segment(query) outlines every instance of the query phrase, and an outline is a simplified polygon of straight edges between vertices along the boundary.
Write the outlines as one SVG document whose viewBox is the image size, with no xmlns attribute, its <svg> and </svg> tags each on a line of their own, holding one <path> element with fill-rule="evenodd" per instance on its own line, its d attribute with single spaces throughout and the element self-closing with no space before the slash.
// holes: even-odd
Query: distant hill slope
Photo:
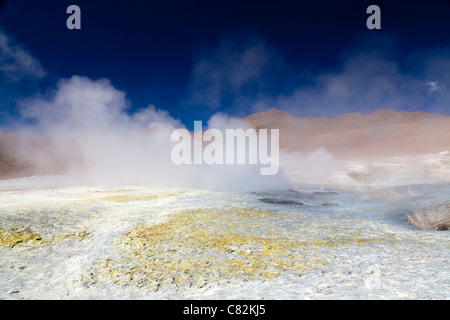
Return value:
<svg viewBox="0 0 450 320">
<path fill-rule="evenodd" d="M 450 117 L 422 112 L 391 111 L 382 109 L 366 115 L 355 112 L 340 115 L 334 119 L 326 118 L 297 118 L 277 109 L 271 109 L 264 112 L 253 114 L 245 118 L 254 128 L 275 128 L 280 129 L 280 147 L 288 151 L 310 152 L 320 148 L 324 148 L 338 158 L 371 157 L 377 157 L 445 152 L 450 150 Z"/>
<path fill-rule="evenodd" d="M 0 129 L 0 179 L 8 179 L 25 177 L 37 174 L 47 174 L 64 172 L 64 164 L 66 155 L 59 154 L 54 145 L 49 138 L 41 136 L 34 136 L 27 134 L 5 131 Z M 49 162 L 44 167 L 42 158 Z"/>
</svg>

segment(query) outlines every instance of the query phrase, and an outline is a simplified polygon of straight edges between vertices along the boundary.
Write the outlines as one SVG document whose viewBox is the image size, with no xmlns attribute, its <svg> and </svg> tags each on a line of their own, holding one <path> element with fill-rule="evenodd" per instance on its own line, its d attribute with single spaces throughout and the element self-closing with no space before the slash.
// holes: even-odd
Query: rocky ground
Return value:
<svg viewBox="0 0 450 320">
<path fill-rule="evenodd" d="M 450 194 L 449 184 L 414 185 L 386 189 L 365 193 L 352 193 L 321 189 L 256 193 L 189 190 L 158 190 L 136 186 L 124 188 L 80 186 L 74 187 L 46 185 L 39 181 L 34 189 L 33 179 L 18 179 L 0 183 L 0 298 L 5 299 L 450 299 L 450 272 L 449 268 L 450 232 L 423 230 L 407 223 L 407 214 L 411 208 L 448 201 Z"/>
</svg>

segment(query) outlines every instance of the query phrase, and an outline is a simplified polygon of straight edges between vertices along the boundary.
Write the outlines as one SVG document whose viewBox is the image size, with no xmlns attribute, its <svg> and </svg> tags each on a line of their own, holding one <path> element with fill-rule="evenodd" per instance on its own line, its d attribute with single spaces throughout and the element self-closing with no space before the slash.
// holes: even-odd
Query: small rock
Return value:
<svg viewBox="0 0 450 320">
<path fill-rule="evenodd" d="M 450 202 L 434 205 L 428 206 L 424 208 L 414 209 L 413 211 L 409 211 L 406 215 L 406 219 L 408 223 L 416 226 L 422 229 L 429 230 L 450 230 Z"/>
<path fill-rule="evenodd" d="M 338 205 L 334 203 L 323 203 L 322 206 L 333 207 Z"/>
<path fill-rule="evenodd" d="M 271 204 L 290 205 L 298 205 L 300 206 L 304 204 L 304 203 L 293 200 L 284 199 L 272 198 L 262 198 L 258 200 L 260 201 Z"/>
</svg>

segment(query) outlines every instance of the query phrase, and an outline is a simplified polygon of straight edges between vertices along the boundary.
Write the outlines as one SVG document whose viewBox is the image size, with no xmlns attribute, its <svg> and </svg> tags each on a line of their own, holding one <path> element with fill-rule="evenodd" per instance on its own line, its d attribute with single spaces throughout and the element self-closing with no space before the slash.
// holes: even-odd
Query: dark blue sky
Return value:
<svg viewBox="0 0 450 320">
<path fill-rule="evenodd" d="M 300 116 L 324 115 L 312 101 L 306 106 L 294 101 L 296 97 L 308 101 L 316 96 L 309 91 L 328 92 L 335 81 L 322 79 L 353 79 L 355 63 L 360 52 L 377 52 L 374 56 L 386 66 L 386 61 L 395 62 L 397 71 L 394 76 L 387 75 L 386 79 L 408 79 L 416 77 L 415 83 L 436 83 L 436 94 L 450 90 L 449 76 L 432 73 L 440 67 L 431 67 L 424 62 L 434 58 L 434 47 L 441 62 L 448 61 L 447 50 L 450 44 L 450 2 L 446 0 L 416 1 L 222 1 L 177 1 L 45 0 L 41 1 L 5 0 L 0 7 L 0 26 L 9 39 L 38 60 L 46 75 L 36 80 L 2 80 L 0 94 L 3 120 L 16 114 L 15 100 L 39 93 L 46 94 L 54 87 L 59 79 L 79 75 L 93 79 L 108 78 L 114 87 L 125 92 L 130 103 L 130 112 L 153 104 L 186 123 L 199 119 L 206 119 L 218 111 L 244 116 L 258 110 L 266 103 L 266 107 L 280 107 L 292 101 L 292 107 L 284 107 Z M 252 61 L 262 61 L 256 72 L 264 81 L 251 76 L 237 87 L 222 70 L 234 66 L 233 57 L 241 58 L 248 52 L 260 54 L 266 58 L 255 57 Z M 436 102 L 445 99 L 423 93 L 422 105 L 389 105 L 393 99 L 386 103 L 386 108 L 416 110 L 421 109 L 449 114 L 450 107 Z M 81 7 L 81 30 L 67 30 L 66 25 L 66 9 L 71 3 Z M 366 26 L 366 9 L 371 3 L 381 7 L 381 30 L 368 30 Z M 402 83 L 396 83 L 395 94 L 408 94 Z M 205 66 L 207 75 L 200 80 L 197 66 Z M 353 104 L 341 111 L 358 111 Z M 372 69 L 367 75 L 368 84 L 374 74 Z M 348 99 L 338 103 L 348 105 Z M 216 93 L 211 99 L 211 91 Z M 259 48 L 252 51 L 247 48 Z"/>
</svg>

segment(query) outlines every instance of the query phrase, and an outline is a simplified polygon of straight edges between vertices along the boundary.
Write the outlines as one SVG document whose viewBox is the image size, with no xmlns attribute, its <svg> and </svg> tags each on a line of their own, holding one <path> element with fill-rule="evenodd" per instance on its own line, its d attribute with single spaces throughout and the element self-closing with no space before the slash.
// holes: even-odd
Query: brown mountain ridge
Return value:
<svg viewBox="0 0 450 320">
<path fill-rule="evenodd" d="M 245 118 L 254 128 L 280 129 L 280 148 L 289 151 L 310 152 L 322 148 L 339 158 L 383 157 L 390 156 L 413 155 L 450 151 L 450 116 L 440 115 L 422 112 L 392 111 L 381 109 L 369 114 L 362 114 L 357 112 L 342 114 L 334 118 L 298 118 L 276 109 L 271 109 L 264 112 L 253 114 Z"/>
</svg>

